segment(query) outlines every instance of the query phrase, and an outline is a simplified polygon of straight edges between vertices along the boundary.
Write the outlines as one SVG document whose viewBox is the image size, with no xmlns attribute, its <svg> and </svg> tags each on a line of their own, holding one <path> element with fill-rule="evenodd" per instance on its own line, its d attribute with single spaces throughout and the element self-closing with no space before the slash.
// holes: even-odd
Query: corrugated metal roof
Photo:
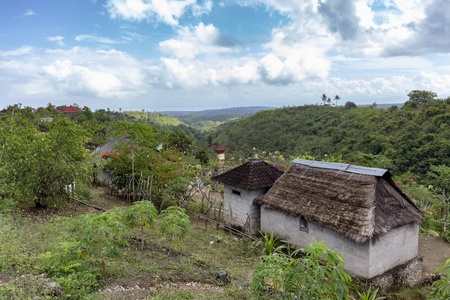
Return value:
<svg viewBox="0 0 450 300">
<path fill-rule="evenodd" d="M 318 161 L 313 161 L 302 159 L 295 159 L 291 162 L 295 163 L 319 168 L 332 169 L 349 172 L 354 173 L 374 176 L 381 177 L 388 171 L 387 169 L 373 168 L 358 166 L 348 164 L 338 163 L 334 163 Z"/>
</svg>

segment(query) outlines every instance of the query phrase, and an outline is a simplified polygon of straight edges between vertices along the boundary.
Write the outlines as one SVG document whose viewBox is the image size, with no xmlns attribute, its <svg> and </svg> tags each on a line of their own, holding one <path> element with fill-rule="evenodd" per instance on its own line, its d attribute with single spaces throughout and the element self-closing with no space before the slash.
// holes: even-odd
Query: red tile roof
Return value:
<svg viewBox="0 0 450 300">
<path fill-rule="evenodd" d="M 261 159 L 252 159 L 247 162 L 227 172 L 212 177 L 212 179 L 230 186 L 243 189 L 249 191 L 265 188 L 270 188 L 273 184 L 284 172 L 273 166 Z"/>
<path fill-rule="evenodd" d="M 213 151 L 224 151 L 228 149 L 229 148 L 224 147 L 220 142 L 215 148 L 212 148 Z"/>
<path fill-rule="evenodd" d="M 70 106 L 62 108 L 60 112 L 65 113 L 82 113 L 82 111 L 72 106 Z"/>
</svg>

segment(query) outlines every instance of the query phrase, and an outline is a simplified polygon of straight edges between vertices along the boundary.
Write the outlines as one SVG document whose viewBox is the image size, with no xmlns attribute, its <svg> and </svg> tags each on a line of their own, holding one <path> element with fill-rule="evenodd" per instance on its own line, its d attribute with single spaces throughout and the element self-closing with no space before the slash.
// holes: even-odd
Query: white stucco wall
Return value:
<svg viewBox="0 0 450 300">
<path fill-rule="evenodd" d="M 407 225 L 395 228 L 390 231 L 385 235 L 381 237 L 376 241 L 371 241 L 370 250 L 370 268 L 369 270 L 370 278 L 380 275 L 389 270 L 414 258 L 418 255 L 418 238 L 419 224 L 409 224 Z"/>
<path fill-rule="evenodd" d="M 251 219 L 251 226 L 252 228 L 251 233 L 255 233 L 259 230 L 260 226 L 260 207 L 253 204 L 254 199 L 263 194 L 268 190 L 264 189 L 261 189 L 253 191 L 247 191 L 233 187 L 225 185 L 224 188 L 224 212 L 225 222 L 234 226 L 243 227 L 247 220 L 247 213 Z M 233 193 L 232 194 L 232 190 L 238 191 L 242 194 L 240 196 Z"/>
<path fill-rule="evenodd" d="M 415 257 L 418 253 L 418 225 L 410 225 L 395 229 L 391 231 L 376 242 L 369 241 L 363 244 L 359 244 L 332 230 L 312 222 L 308 222 L 308 232 L 300 231 L 300 217 L 290 216 L 278 211 L 269 210 L 263 207 L 261 209 L 261 231 L 265 231 L 269 233 L 273 230 L 275 235 L 282 234 L 284 239 L 290 241 L 292 245 L 299 248 L 302 248 L 315 241 L 323 241 L 329 248 L 337 251 L 345 257 L 345 265 L 344 269 L 351 275 L 367 279 L 380 275 L 386 271 Z"/>
</svg>

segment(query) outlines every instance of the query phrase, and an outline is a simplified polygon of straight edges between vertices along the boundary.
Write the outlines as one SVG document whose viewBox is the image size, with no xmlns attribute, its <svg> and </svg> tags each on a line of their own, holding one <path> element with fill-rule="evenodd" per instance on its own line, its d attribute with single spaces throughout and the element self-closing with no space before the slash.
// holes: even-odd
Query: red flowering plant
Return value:
<svg viewBox="0 0 450 300">
<path fill-rule="evenodd" d="M 406 173 L 400 176 L 394 176 L 393 179 L 397 187 L 401 189 L 403 193 L 416 204 L 426 216 L 432 216 L 436 214 L 437 209 L 439 205 L 439 197 L 428 187 L 419 183 L 420 176 L 412 173 Z"/>
<path fill-rule="evenodd" d="M 155 148 L 144 146 L 135 146 L 132 141 L 118 146 L 115 150 L 108 153 L 103 154 L 102 157 L 106 162 L 104 168 L 111 176 L 114 186 L 125 194 L 133 194 L 136 201 L 136 196 L 140 197 L 151 194 L 153 200 L 162 201 L 164 194 L 178 201 L 182 198 L 180 190 L 185 191 L 190 182 L 194 181 L 196 168 L 192 167 L 197 165 L 198 161 L 172 148 L 164 147 L 158 150 Z M 178 188 L 171 188 L 174 186 Z"/>
</svg>

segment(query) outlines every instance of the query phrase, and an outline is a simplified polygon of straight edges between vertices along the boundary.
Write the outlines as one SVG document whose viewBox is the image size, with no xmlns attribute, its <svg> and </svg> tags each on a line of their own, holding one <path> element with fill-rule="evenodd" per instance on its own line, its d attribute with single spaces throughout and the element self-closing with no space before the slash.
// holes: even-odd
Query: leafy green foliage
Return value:
<svg viewBox="0 0 450 300">
<path fill-rule="evenodd" d="M 46 252 L 40 256 L 41 264 L 35 268 L 40 273 L 45 273 L 50 278 L 57 281 L 60 284 L 64 291 L 63 298 L 70 299 L 85 299 L 86 295 L 97 289 L 99 285 L 97 278 L 100 274 L 98 268 L 92 267 L 88 261 L 82 260 L 74 249 L 75 244 L 65 242 L 61 246 L 56 253 Z"/>
<path fill-rule="evenodd" d="M 274 237 L 273 233 L 273 229 L 270 235 L 268 235 L 267 232 L 264 232 L 264 235 L 262 235 L 261 240 L 257 243 L 256 247 L 261 246 L 262 246 L 262 254 L 265 255 L 271 255 L 277 252 L 279 252 L 287 246 L 283 245 L 279 239 L 281 236 L 281 234 L 275 237 Z"/>
<path fill-rule="evenodd" d="M 137 227 L 141 227 L 141 250 L 144 246 L 144 227 L 153 228 L 155 225 L 155 221 L 157 217 L 157 212 L 155 207 L 152 202 L 148 201 L 140 201 L 133 203 L 134 204 L 125 210 L 123 216 L 125 223 L 128 227 L 132 229 Z"/>
<path fill-rule="evenodd" d="M 369 288 L 367 291 L 363 292 L 357 291 L 358 297 L 359 295 L 359 300 L 382 300 L 387 298 L 383 296 L 377 296 L 379 289 L 375 289 L 374 291 L 371 291 L 371 287 L 369 287 Z"/>
<path fill-rule="evenodd" d="M 85 133 L 82 128 L 65 118 L 61 118 L 51 123 L 51 130 L 46 133 L 39 133 L 26 119 L 16 118 L 9 125 L 3 124 L 0 128 L 2 135 L 1 143 L 2 147 L 0 166 L 0 177 L 3 182 L 3 190 L 17 199 L 27 202 L 34 202 L 39 206 L 55 205 L 62 200 L 65 193 L 65 185 L 78 181 L 84 182 L 90 180 L 92 165 L 89 153 L 84 150 Z"/>
<path fill-rule="evenodd" d="M 149 201 L 140 201 L 133 203 L 133 205 L 126 209 L 123 216 L 127 226 L 132 229 L 138 227 L 142 227 L 140 228 L 146 227 L 153 228 L 155 225 L 155 220 L 157 216 L 157 212 L 155 207 L 153 203 Z"/>
<path fill-rule="evenodd" d="M 351 163 L 356 165 L 368 167 L 377 168 L 391 169 L 392 167 L 392 161 L 386 157 L 382 155 L 365 154 L 358 151 L 358 155 L 355 155 Z"/>
<path fill-rule="evenodd" d="M 431 293 L 429 298 L 427 299 L 450 299 L 450 280 L 449 282 L 450 274 L 450 259 L 447 259 L 444 266 L 438 267 L 435 272 L 436 273 L 442 273 L 442 278 L 437 281 L 433 282 L 433 287 L 437 288 Z"/>
<path fill-rule="evenodd" d="M 268 299 L 272 296 L 283 299 L 293 299 L 297 297 L 301 299 L 347 299 L 349 291 L 348 285 L 351 281 L 350 277 L 343 269 L 343 256 L 335 251 L 329 249 L 326 245 L 321 242 L 315 242 L 304 248 L 304 257 L 300 258 L 292 258 L 278 254 L 261 256 L 261 261 L 255 265 L 256 270 L 252 277 L 251 287 L 252 291 L 252 296 L 256 299 Z M 296 251 L 293 255 L 297 255 Z"/>
<path fill-rule="evenodd" d="M 176 239 L 181 243 L 184 237 L 189 233 L 190 229 L 190 225 L 189 216 L 186 214 L 185 209 L 175 206 L 171 206 L 162 212 L 160 216 L 159 231 L 166 237 L 170 240 Z"/>
<path fill-rule="evenodd" d="M 121 237 L 126 233 L 127 229 L 120 216 L 114 213 L 105 212 L 99 215 L 86 214 L 81 216 L 71 231 L 79 231 L 81 237 L 76 247 L 80 256 L 89 258 L 96 264 L 101 264 L 104 269 L 105 267 L 105 258 L 109 256 L 115 257 L 121 255 L 122 249 L 128 245 L 128 242 Z"/>
<path fill-rule="evenodd" d="M 178 151 L 183 152 L 187 152 L 192 145 L 193 143 L 193 138 L 192 138 L 188 136 L 184 132 L 180 130 L 175 130 L 177 131 L 170 132 L 168 138 L 168 142 L 170 146 Z"/>
<path fill-rule="evenodd" d="M 252 116 L 234 121 L 218 127 L 217 130 L 208 134 L 211 138 L 211 144 L 215 145 L 219 141 L 228 148 L 227 156 L 249 157 L 254 147 L 270 153 L 278 151 L 286 157 L 293 156 L 306 152 L 313 156 L 319 157 L 326 153 L 332 156 L 342 155 L 343 162 L 351 162 L 357 152 L 375 155 L 382 155 L 392 162 L 392 172 L 399 174 L 409 172 L 422 175 L 422 180 L 426 180 L 430 165 L 450 164 L 450 131 L 448 126 L 450 118 L 450 102 L 442 99 L 430 99 L 415 106 L 405 105 L 399 109 L 390 109 L 386 110 L 370 107 L 358 107 L 351 109 L 325 105 L 317 106 L 313 105 L 283 108 L 259 112 Z"/>
<path fill-rule="evenodd" d="M 103 154 L 102 157 L 105 161 L 103 169 L 109 173 L 112 178 L 114 185 L 119 189 L 125 189 L 131 193 L 133 179 L 137 190 L 138 185 L 143 190 L 149 188 L 151 177 L 152 179 L 152 200 L 161 201 L 167 191 L 172 198 L 184 202 L 189 199 L 189 183 L 195 180 L 201 170 L 199 163 L 196 159 L 172 148 L 168 149 L 164 148 L 158 151 L 152 147 L 144 146 L 134 146 L 130 143 L 119 146 L 116 150 Z M 136 195 L 141 191 L 135 190 Z"/>
</svg>

